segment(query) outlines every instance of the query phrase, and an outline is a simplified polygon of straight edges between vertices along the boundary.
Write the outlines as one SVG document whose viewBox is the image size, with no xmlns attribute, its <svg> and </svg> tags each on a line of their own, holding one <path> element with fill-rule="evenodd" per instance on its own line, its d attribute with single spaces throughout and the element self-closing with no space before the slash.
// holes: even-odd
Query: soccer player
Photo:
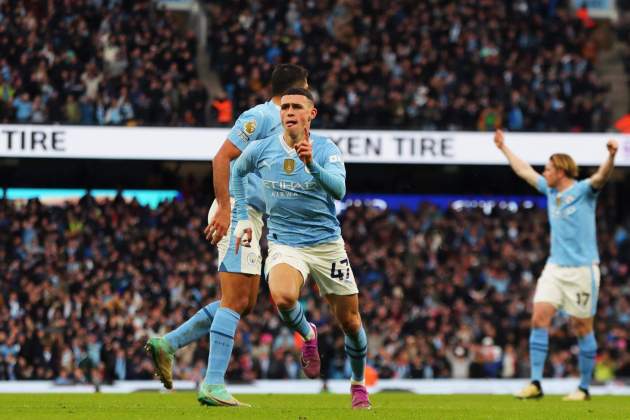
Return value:
<svg viewBox="0 0 630 420">
<path fill-rule="evenodd" d="M 352 367 L 351 390 L 353 408 L 371 408 L 364 380 L 367 350 L 367 337 L 359 314 L 358 291 L 345 248 L 335 210 L 334 199 L 341 199 L 345 194 L 345 170 L 340 151 L 330 139 L 316 135 L 309 135 L 310 124 L 317 114 L 312 95 L 306 89 L 294 88 L 286 91 L 281 100 L 281 115 L 284 132 L 254 144 L 245 150 L 236 163 L 233 173 L 238 225 L 235 234 L 239 240 L 250 231 L 245 202 L 246 195 L 242 177 L 255 171 L 259 172 L 263 180 L 264 196 L 269 216 L 268 225 L 269 256 L 266 263 L 266 271 L 271 295 L 285 324 L 304 338 L 301 361 L 306 377 L 317 378 L 320 372 L 320 360 L 317 347 L 317 331 L 314 324 L 309 323 L 298 300 L 302 288 L 309 274 L 318 285 L 321 295 L 326 298 L 345 335 L 345 348 Z"/>
<path fill-rule="evenodd" d="M 206 238 L 219 247 L 219 278 L 221 286 L 221 299 L 208 304 L 175 330 L 162 337 L 151 338 L 145 347 L 153 359 L 157 374 L 167 389 L 172 389 L 172 368 L 175 351 L 209 333 L 211 346 L 206 374 L 198 394 L 198 400 L 203 404 L 213 406 L 230 406 L 243 405 L 226 390 L 224 377 L 231 357 L 235 332 L 240 318 L 250 312 L 256 302 L 260 278 L 261 264 L 259 241 L 263 224 L 262 217 L 265 209 L 260 178 L 253 174 L 248 177 L 247 193 L 248 199 L 247 210 L 253 229 L 250 247 L 239 255 L 234 252 L 235 240 L 232 234 L 234 225 L 230 231 L 232 211 L 229 190 L 230 164 L 253 142 L 283 131 L 280 116 L 280 100 L 282 92 L 292 87 L 307 87 L 308 72 L 302 67 L 291 64 L 281 64 L 275 67 L 271 77 L 272 99 L 248 110 L 240 115 L 214 159 L 213 166 L 213 179 L 216 198 L 208 214 L 209 224 L 205 230 Z"/>
<path fill-rule="evenodd" d="M 541 176 L 530 165 L 519 158 L 505 145 L 504 134 L 497 129 L 494 139 L 496 145 L 507 158 L 511 167 L 518 176 L 547 196 L 549 221 L 551 233 L 551 248 L 550 255 L 536 286 L 531 324 L 530 343 L 531 382 L 514 396 L 523 399 L 541 398 L 543 394 L 541 383 L 548 347 L 548 330 L 556 310 L 564 310 L 570 317 L 570 321 L 578 339 L 580 381 L 578 389 L 565 397 L 564 401 L 582 401 L 590 399 L 589 386 L 594 368 L 597 345 L 593 331 L 593 319 L 596 309 L 600 278 L 595 219 L 596 201 L 599 192 L 610 176 L 614 167 L 614 160 L 619 145 L 614 139 L 607 142 L 608 158 L 590 178 L 577 181 L 578 169 L 573 159 L 567 154 L 558 153 L 551 155 Z"/>
</svg>

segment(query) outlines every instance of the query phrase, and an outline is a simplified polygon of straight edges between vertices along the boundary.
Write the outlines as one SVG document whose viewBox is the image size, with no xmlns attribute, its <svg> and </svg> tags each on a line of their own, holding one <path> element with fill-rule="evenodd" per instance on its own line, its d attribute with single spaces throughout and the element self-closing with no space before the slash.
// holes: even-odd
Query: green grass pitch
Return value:
<svg viewBox="0 0 630 420">
<path fill-rule="evenodd" d="M 518 401 L 509 396 L 467 395 L 417 395 L 405 393 L 379 393 L 371 396 L 373 409 L 369 411 L 354 411 L 350 409 L 350 395 L 237 395 L 243 401 L 252 404 L 253 408 L 201 407 L 196 400 L 196 394 L 189 391 L 169 394 L 150 393 L 116 394 L 0 394 L 0 419 L 43 419 L 47 420 L 60 419 L 146 419 L 157 420 L 180 419 L 188 420 L 197 419 L 294 419 L 299 420 L 324 419 L 493 419 L 630 419 L 630 397 L 595 396 L 590 402 L 568 403 L 562 402 L 558 396 L 550 396 L 538 401 Z"/>
</svg>

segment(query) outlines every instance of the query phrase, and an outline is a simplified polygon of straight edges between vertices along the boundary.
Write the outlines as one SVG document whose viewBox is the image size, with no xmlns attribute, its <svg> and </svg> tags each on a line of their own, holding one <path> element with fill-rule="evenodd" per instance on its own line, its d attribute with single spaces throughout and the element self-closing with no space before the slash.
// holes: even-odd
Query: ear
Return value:
<svg viewBox="0 0 630 420">
<path fill-rule="evenodd" d="M 314 120 L 317 115 L 317 109 L 313 107 L 310 112 L 309 121 Z"/>
</svg>

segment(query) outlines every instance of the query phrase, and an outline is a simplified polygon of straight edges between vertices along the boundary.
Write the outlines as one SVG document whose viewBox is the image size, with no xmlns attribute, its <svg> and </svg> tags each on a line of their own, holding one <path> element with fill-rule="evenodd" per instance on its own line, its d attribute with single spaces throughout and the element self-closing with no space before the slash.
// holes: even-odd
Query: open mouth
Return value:
<svg viewBox="0 0 630 420">
<path fill-rule="evenodd" d="M 289 128 L 293 127 L 297 125 L 297 120 L 288 120 L 285 122 L 285 126 L 288 128 Z"/>
</svg>

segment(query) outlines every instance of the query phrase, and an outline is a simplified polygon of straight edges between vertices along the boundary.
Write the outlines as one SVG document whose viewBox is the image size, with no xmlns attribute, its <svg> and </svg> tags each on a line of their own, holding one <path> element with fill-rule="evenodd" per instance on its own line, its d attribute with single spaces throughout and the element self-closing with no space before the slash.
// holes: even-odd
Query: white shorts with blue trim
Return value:
<svg viewBox="0 0 630 420">
<path fill-rule="evenodd" d="M 551 304 L 558 310 L 562 310 L 571 316 L 578 318 L 589 318 L 594 316 L 596 312 L 600 280 L 600 271 L 597 263 L 590 266 L 566 267 L 547 263 L 537 283 L 534 299 L 534 303 L 542 302 Z"/>
<path fill-rule="evenodd" d="M 349 295 L 358 294 L 358 290 L 346 251 L 344 242 L 341 238 L 332 242 L 304 247 L 295 247 L 269 242 L 269 251 L 265 266 L 265 273 L 267 277 L 275 265 L 282 264 L 287 264 L 299 271 L 305 283 L 309 274 L 317 284 L 321 296 L 330 295 Z"/>
<path fill-rule="evenodd" d="M 235 249 L 236 239 L 233 234 L 236 224 L 230 223 L 228 230 L 228 234 L 223 237 L 217 245 L 219 257 L 218 262 L 219 272 L 237 273 L 259 275 L 261 274 L 261 261 L 260 240 L 263 227 L 263 213 L 254 208 L 249 205 L 248 210 L 249 219 L 252 225 L 252 239 L 249 247 L 241 246 L 237 255 Z M 215 199 L 208 214 L 208 224 L 216 212 L 218 206 Z M 231 206 L 234 207 L 234 199 L 231 197 Z"/>
</svg>

